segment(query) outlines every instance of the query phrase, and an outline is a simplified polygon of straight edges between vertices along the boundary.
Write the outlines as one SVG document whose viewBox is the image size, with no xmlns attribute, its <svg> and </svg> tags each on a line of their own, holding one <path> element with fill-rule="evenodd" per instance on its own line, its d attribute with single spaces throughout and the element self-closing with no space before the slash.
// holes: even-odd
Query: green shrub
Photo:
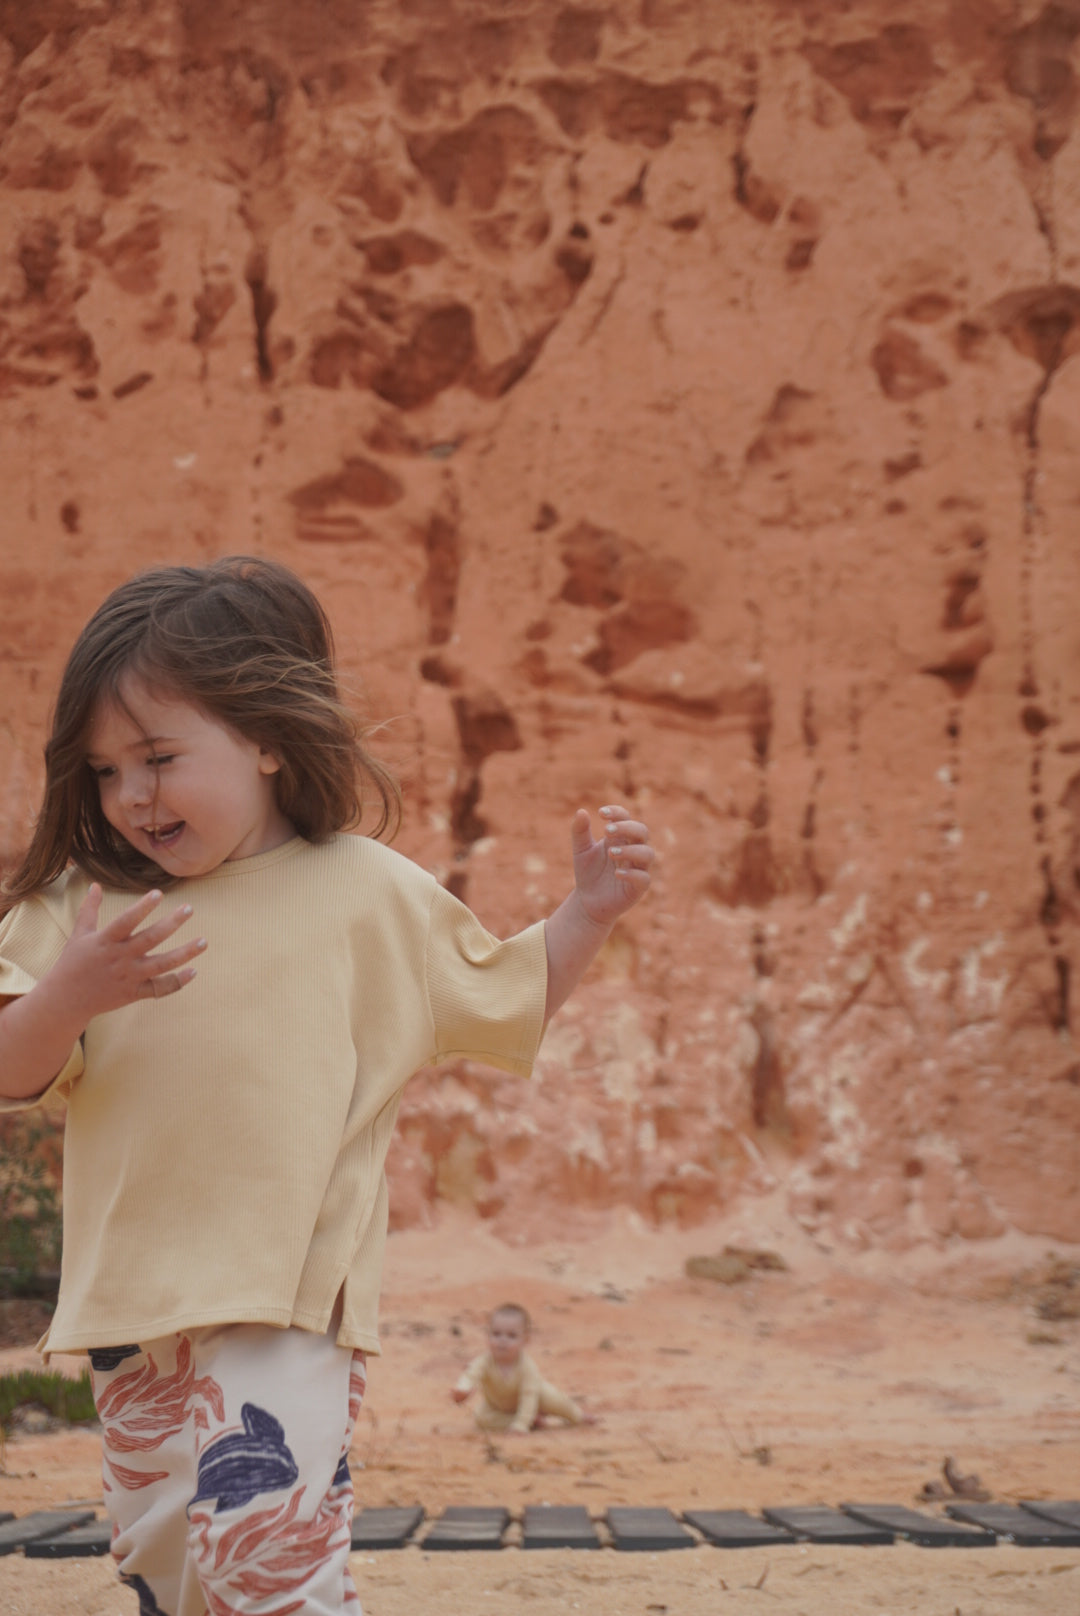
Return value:
<svg viewBox="0 0 1080 1616">
<path fill-rule="evenodd" d="M 68 1423 L 76 1423 L 96 1419 L 89 1372 L 84 1370 L 78 1379 L 69 1378 L 54 1371 L 26 1371 L 0 1376 L 0 1433 L 8 1434 L 14 1410 L 28 1404 L 39 1405 L 58 1418 Z"/>
<path fill-rule="evenodd" d="M 0 1295 L 17 1296 L 55 1294 L 55 1275 L 60 1263 L 61 1227 L 56 1131 L 48 1119 L 36 1113 L 5 1118 L 0 1129 Z"/>
</svg>

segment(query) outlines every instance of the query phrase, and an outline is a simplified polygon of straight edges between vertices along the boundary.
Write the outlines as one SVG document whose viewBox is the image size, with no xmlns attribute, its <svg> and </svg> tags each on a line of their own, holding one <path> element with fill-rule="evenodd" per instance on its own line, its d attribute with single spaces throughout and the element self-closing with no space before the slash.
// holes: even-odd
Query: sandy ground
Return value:
<svg viewBox="0 0 1080 1616">
<path fill-rule="evenodd" d="M 1080 1496 L 1080 1321 L 1039 1316 L 1047 1245 L 1019 1238 L 905 1255 L 829 1252 L 799 1234 L 765 1205 L 710 1229 L 657 1234 L 624 1217 L 583 1228 L 581 1242 L 509 1247 L 482 1227 L 446 1216 L 435 1231 L 391 1237 L 383 1307 L 384 1356 L 375 1362 L 352 1454 L 359 1500 L 368 1505 L 423 1503 L 430 1516 L 450 1503 L 584 1503 L 595 1516 L 617 1503 L 713 1508 L 850 1500 L 913 1503 L 949 1453 L 1001 1500 Z M 694 1616 L 731 1611 L 942 1616 L 1066 1615 L 1080 1609 L 1080 1549 L 927 1550 L 900 1545 L 878 1549 L 691 1550 L 661 1554 L 505 1550 L 498 1554 L 425 1554 L 422 1548 L 353 1557 L 367 1616 L 459 1616 L 463 1610 L 594 1616 Z M 488 1442 L 449 1398 L 449 1386 L 481 1343 L 484 1312 L 510 1297 L 524 1302 L 535 1316 L 534 1351 L 547 1373 L 599 1415 L 600 1425 Z M 95 1434 L 68 1431 L 15 1436 L 4 1454 L 0 1507 L 17 1510 L 101 1498 Z M 134 1616 L 135 1599 L 117 1586 L 108 1561 L 41 1562 L 13 1556 L 0 1561 L 0 1608 L 9 1616 L 80 1611 L 89 1616 Z M 789 1271 L 759 1273 L 732 1287 L 684 1275 L 686 1257 L 718 1251 L 727 1241 L 780 1251 Z M 0 1352 L 0 1369 L 33 1361 L 32 1352 Z"/>
</svg>

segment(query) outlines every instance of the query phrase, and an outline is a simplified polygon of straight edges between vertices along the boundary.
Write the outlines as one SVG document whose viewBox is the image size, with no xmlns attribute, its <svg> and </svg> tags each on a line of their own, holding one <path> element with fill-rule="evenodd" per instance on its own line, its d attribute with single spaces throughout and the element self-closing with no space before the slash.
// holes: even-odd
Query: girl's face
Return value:
<svg viewBox="0 0 1080 1616">
<path fill-rule="evenodd" d="M 87 760 L 96 777 L 102 810 L 109 824 L 140 853 L 149 857 L 174 878 L 205 876 L 225 862 L 264 853 L 292 838 L 295 830 L 277 806 L 273 777 L 281 765 L 275 757 L 186 701 L 153 691 L 135 676 L 125 676 L 119 686 L 123 706 L 108 702 L 96 711 L 88 737 Z"/>
</svg>

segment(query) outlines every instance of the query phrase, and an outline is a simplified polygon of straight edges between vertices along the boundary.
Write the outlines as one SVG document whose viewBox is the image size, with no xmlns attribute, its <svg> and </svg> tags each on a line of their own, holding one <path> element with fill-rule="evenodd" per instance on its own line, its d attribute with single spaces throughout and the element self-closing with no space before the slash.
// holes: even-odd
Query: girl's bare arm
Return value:
<svg viewBox="0 0 1080 1616">
<path fill-rule="evenodd" d="M 51 991 L 47 977 L 28 994 L 0 1001 L 0 1097 L 11 1100 L 30 1099 L 43 1091 L 64 1065 L 76 1040 L 84 1030 L 69 1013 L 60 996 Z"/>
<path fill-rule="evenodd" d="M 599 810 L 605 822 L 602 839 L 594 841 L 588 812 L 579 809 L 572 824 L 572 846 L 576 888 L 545 923 L 548 969 L 548 979 L 545 1019 L 549 1018 L 568 997 L 611 932 L 616 920 L 644 896 L 650 885 L 655 854 L 646 824 L 631 819 L 625 809 L 615 804 Z"/>
<path fill-rule="evenodd" d="M 182 988 L 196 973 L 186 963 L 204 950 L 206 941 L 201 938 L 160 955 L 149 952 L 168 938 L 191 916 L 190 906 L 181 906 L 167 918 L 137 929 L 161 900 L 161 892 L 148 893 L 100 931 L 97 922 L 103 892 L 95 883 L 81 906 L 72 934 L 55 965 L 28 994 L 0 1000 L 0 1098 L 30 1099 L 43 1091 L 65 1064 L 73 1046 L 92 1017 L 143 998 L 164 997 Z"/>
</svg>

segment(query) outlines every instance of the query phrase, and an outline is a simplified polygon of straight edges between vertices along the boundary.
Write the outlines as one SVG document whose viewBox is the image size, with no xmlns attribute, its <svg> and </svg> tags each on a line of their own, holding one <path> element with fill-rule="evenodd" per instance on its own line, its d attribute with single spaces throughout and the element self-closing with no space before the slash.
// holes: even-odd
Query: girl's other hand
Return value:
<svg viewBox="0 0 1080 1616">
<path fill-rule="evenodd" d="M 63 986 L 67 1006 L 78 1013 L 83 1024 L 95 1015 L 114 1010 L 141 999 L 167 997 L 187 984 L 196 972 L 186 964 L 206 949 L 205 939 L 200 938 L 158 955 L 150 952 L 176 932 L 192 915 L 191 905 L 178 906 L 169 916 L 138 929 L 163 899 L 160 890 L 147 893 L 102 930 L 97 929 L 103 889 L 94 882 L 81 905 L 72 934 L 50 975 L 54 989 Z"/>
<path fill-rule="evenodd" d="M 588 918 L 600 927 L 609 927 L 645 895 L 651 883 L 655 851 L 650 844 L 648 826 L 630 817 L 627 809 L 617 804 L 600 808 L 604 826 L 602 838 L 594 841 L 589 813 L 583 809 L 577 811 L 572 824 L 572 845 L 575 880 L 579 900 Z"/>
</svg>

